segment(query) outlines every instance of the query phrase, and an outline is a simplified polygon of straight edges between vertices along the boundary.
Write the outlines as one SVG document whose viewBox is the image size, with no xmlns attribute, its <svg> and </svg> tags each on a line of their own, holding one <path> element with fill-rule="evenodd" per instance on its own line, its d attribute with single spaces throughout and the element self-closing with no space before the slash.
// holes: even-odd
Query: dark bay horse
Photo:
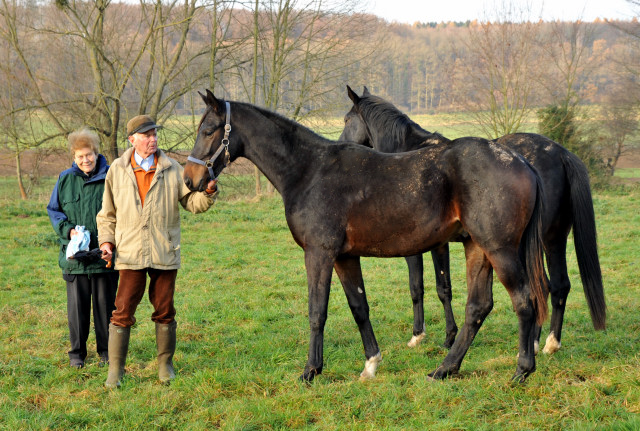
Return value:
<svg viewBox="0 0 640 431">
<path fill-rule="evenodd" d="M 361 145 L 336 143 L 326 140 L 300 124 L 269 111 L 249 104 L 218 100 L 209 90 L 202 96 L 207 107 L 198 127 L 195 144 L 184 170 L 185 183 L 192 190 L 204 190 L 210 178 L 215 178 L 228 163 L 241 156 L 249 159 L 265 174 L 282 196 L 287 223 L 294 239 L 304 250 L 308 285 L 310 338 L 308 358 L 301 380 L 310 381 L 323 370 L 323 337 L 333 269 L 338 274 L 363 343 L 366 360 L 361 379 L 372 378 L 382 357 L 372 328 L 359 256 L 398 257 L 422 253 L 458 238 L 464 243 L 467 267 L 468 295 L 464 325 L 440 367 L 428 375 L 440 379 L 457 372 L 471 343 L 493 306 L 492 284 L 494 271 L 510 295 L 519 323 L 519 350 L 514 380 L 522 381 L 535 370 L 534 338 L 536 323 L 541 324 L 547 313 L 543 256 L 541 240 L 542 186 L 540 178 L 520 156 L 507 148 L 480 138 L 466 138 L 404 154 L 385 154 Z"/>
<path fill-rule="evenodd" d="M 494 141 L 512 148 L 525 157 L 537 170 L 544 183 L 545 197 L 543 220 L 543 237 L 549 274 L 552 309 L 550 330 L 543 352 L 554 353 L 559 349 L 566 301 L 570 288 L 566 259 L 567 238 L 573 226 L 576 254 L 583 287 L 594 327 L 604 330 L 606 317 L 605 301 L 597 248 L 595 218 L 587 169 L 578 157 L 560 145 L 541 135 L 529 133 L 518 133 L 504 136 Z M 371 94 L 366 87 L 361 98 L 348 86 L 348 94 L 354 105 L 345 116 L 345 127 L 338 141 L 349 141 L 365 145 L 386 153 L 394 153 L 414 150 L 431 145 L 441 145 L 451 141 L 438 134 L 426 131 L 386 100 Z M 451 346 L 458 330 L 451 308 L 451 286 L 449 274 L 449 254 L 448 245 L 432 250 L 438 295 L 445 309 L 446 329 L 445 347 Z M 409 267 L 410 289 L 414 307 L 413 338 L 408 345 L 413 346 L 424 337 L 423 286 L 423 265 L 422 254 L 406 258 Z M 538 327 L 536 338 L 536 351 L 540 333 Z"/>
</svg>

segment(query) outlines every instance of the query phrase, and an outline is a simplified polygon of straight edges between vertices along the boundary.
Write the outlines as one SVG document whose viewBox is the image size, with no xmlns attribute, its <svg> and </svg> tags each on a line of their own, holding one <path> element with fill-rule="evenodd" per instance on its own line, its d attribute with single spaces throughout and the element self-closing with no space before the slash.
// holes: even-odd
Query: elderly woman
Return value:
<svg viewBox="0 0 640 431">
<path fill-rule="evenodd" d="M 90 234 L 90 250 L 98 247 L 96 215 L 101 210 L 105 179 L 109 167 L 105 158 L 99 152 L 99 138 L 93 131 L 83 129 L 69 134 L 69 148 L 74 160 L 71 167 L 60 174 L 52 193 L 47 209 L 53 229 L 59 237 L 60 244 L 59 265 L 62 270 L 62 277 L 66 281 L 67 297 L 67 311 L 71 348 L 68 353 L 71 367 L 82 368 L 87 354 L 86 343 L 89 335 L 91 306 L 92 304 L 99 366 L 108 364 L 108 329 L 111 316 L 115 306 L 115 299 L 118 281 L 118 272 L 106 267 L 106 262 L 98 257 L 92 261 L 73 259 L 68 260 L 66 254 L 67 247 L 72 237 L 77 234 L 75 226 L 83 226 Z"/>
</svg>

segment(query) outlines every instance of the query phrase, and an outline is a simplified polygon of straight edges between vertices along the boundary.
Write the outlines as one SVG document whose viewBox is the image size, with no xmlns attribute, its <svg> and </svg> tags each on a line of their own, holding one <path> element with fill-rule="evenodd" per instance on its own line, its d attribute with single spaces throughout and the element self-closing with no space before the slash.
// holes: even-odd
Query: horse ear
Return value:
<svg viewBox="0 0 640 431">
<path fill-rule="evenodd" d="M 206 96 L 204 95 L 199 91 L 198 92 L 198 93 L 206 105 L 208 105 L 209 104 Z"/>
<path fill-rule="evenodd" d="M 222 110 L 222 108 L 221 110 L 222 104 L 214 95 L 209 89 L 206 89 L 206 96 L 198 92 L 204 101 L 206 105 L 212 108 L 217 114 L 221 114 Z"/>
<path fill-rule="evenodd" d="M 372 95 L 371 94 L 366 86 L 363 86 L 363 95 L 362 95 L 363 97 L 368 96 Z"/>
<path fill-rule="evenodd" d="M 360 97 L 351 89 L 349 85 L 347 85 L 347 92 L 349 97 L 356 106 L 360 100 Z"/>
</svg>

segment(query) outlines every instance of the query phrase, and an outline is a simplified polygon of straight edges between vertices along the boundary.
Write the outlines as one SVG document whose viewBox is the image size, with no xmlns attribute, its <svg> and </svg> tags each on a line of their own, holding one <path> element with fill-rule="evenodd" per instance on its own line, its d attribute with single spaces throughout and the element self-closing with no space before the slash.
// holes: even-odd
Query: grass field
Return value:
<svg viewBox="0 0 640 431">
<path fill-rule="evenodd" d="M 521 386 L 512 386 L 509 381 L 515 369 L 517 346 L 517 321 L 504 288 L 497 281 L 494 288 L 495 306 L 469 350 L 458 376 L 434 384 L 425 377 L 443 361 L 444 317 L 434 289 L 432 267 L 427 256 L 425 306 L 427 338 L 414 350 L 405 346 L 411 335 L 411 305 L 404 259 L 362 259 L 373 324 L 384 359 L 374 380 L 363 383 L 357 380 L 364 363 L 361 341 L 338 280 L 334 275 L 325 340 L 325 372 L 308 386 L 297 381 L 306 361 L 308 338 L 306 279 L 302 253 L 290 236 L 279 197 L 250 202 L 237 196 L 251 181 L 223 176 L 221 182 L 221 198 L 210 212 L 201 215 L 183 214 L 183 268 L 179 271 L 176 301 L 178 326 L 177 379 L 169 388 L 157 383 L 154 336 L 150 305 L 145 297 L 137 312 L 138 324 L 133 328 L 124 386 L 115 392 L 103 388 L 107 370 L 98 366 L 93 335 L 89 338 L 87 366 L 80 371 L 69 368 L 65 287 L 56 264 L 57 246 L 45 209 L 53 179 L 45 180 L 30 202 L 14 200 L 13 179 L 0 178 L 0 382 L 0 429 L 19 430 L 107 429 L 112 430 L 197 430 L 221 428 L 227 430 L 497 430 L 640 430 L 640 188 L 623 188 L 595 193 L 601 262 L 608 306 L 608 330 L 594 332 L 581 289 L 572 242 L 568 254 L 573 291 L 569 297 L 561 350 L 553 356 L 538 355 L 537 371 Z M 463 322 L 465 300 L 464 261 L 460 244 L 452 244 L 453 306 L 459 324 Z"/>
</svg>

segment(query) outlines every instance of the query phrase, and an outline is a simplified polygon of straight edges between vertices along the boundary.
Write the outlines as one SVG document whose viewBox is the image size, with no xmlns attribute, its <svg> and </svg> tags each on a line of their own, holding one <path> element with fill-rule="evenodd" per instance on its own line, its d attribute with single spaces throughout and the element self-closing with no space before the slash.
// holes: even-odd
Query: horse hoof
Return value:
<svg viewBox="0 0 640 431">
<path fill-rule="evenodd" d="M 444 371 L 441 367 L 428 374 L 427 379 L 429 381 L 440 381 L 444 380 L 447 376 L 451 374 L 450 372 Z"/>
<path fill-rule="evenodd" d="M 560 349 L 561 345 L 561 343 L 556 339 L 555 335 L 552 331 L 547 338 L 545 342 L 545 346 L 543 349 L 543 353 L 547 354 L 551 354 L 555 353 Z"/>
<path fill-rule="evenodd" d="M 423 331 L 423 333 L 417 335 L 413 335 L 410 341 L 407 343 L 408 347 L 415 347 L 419 345 L 425 337 L 426 335 Z"/>
<path fill-rule="evenodd" d="M 314 375 L 310 375 L 304 374 L 300 376 L 299 379 L 300 382 L 309 384 L 310 383 L 314 380 Z"/>
<path fill-rule="evenodd" d="M 382 357 L 379 351 L 377 354 L 368 359 L 365 363 L 365 367 L 360 376 L 359 380 L 364 381 L 369 380 L 375 378 L 375 374 L 378 366 L 381 361 L 382 361 Z"/>
<path fill-rule="evenodd" d="M 520 385 L 524 384 L 528 375 L 527 373 L 516 373 L 511 379 L 512 386 L 513 385 Z"/>
<path fill-rule="evenodd" d="M 313 381 L 316 375 L 320 374 L 317 370 L 313 369 L 311 370 L 305 370 L 301 376 L 300 375 L 299 379 L 301 382 L 310 383 Z"/>
</svg>

